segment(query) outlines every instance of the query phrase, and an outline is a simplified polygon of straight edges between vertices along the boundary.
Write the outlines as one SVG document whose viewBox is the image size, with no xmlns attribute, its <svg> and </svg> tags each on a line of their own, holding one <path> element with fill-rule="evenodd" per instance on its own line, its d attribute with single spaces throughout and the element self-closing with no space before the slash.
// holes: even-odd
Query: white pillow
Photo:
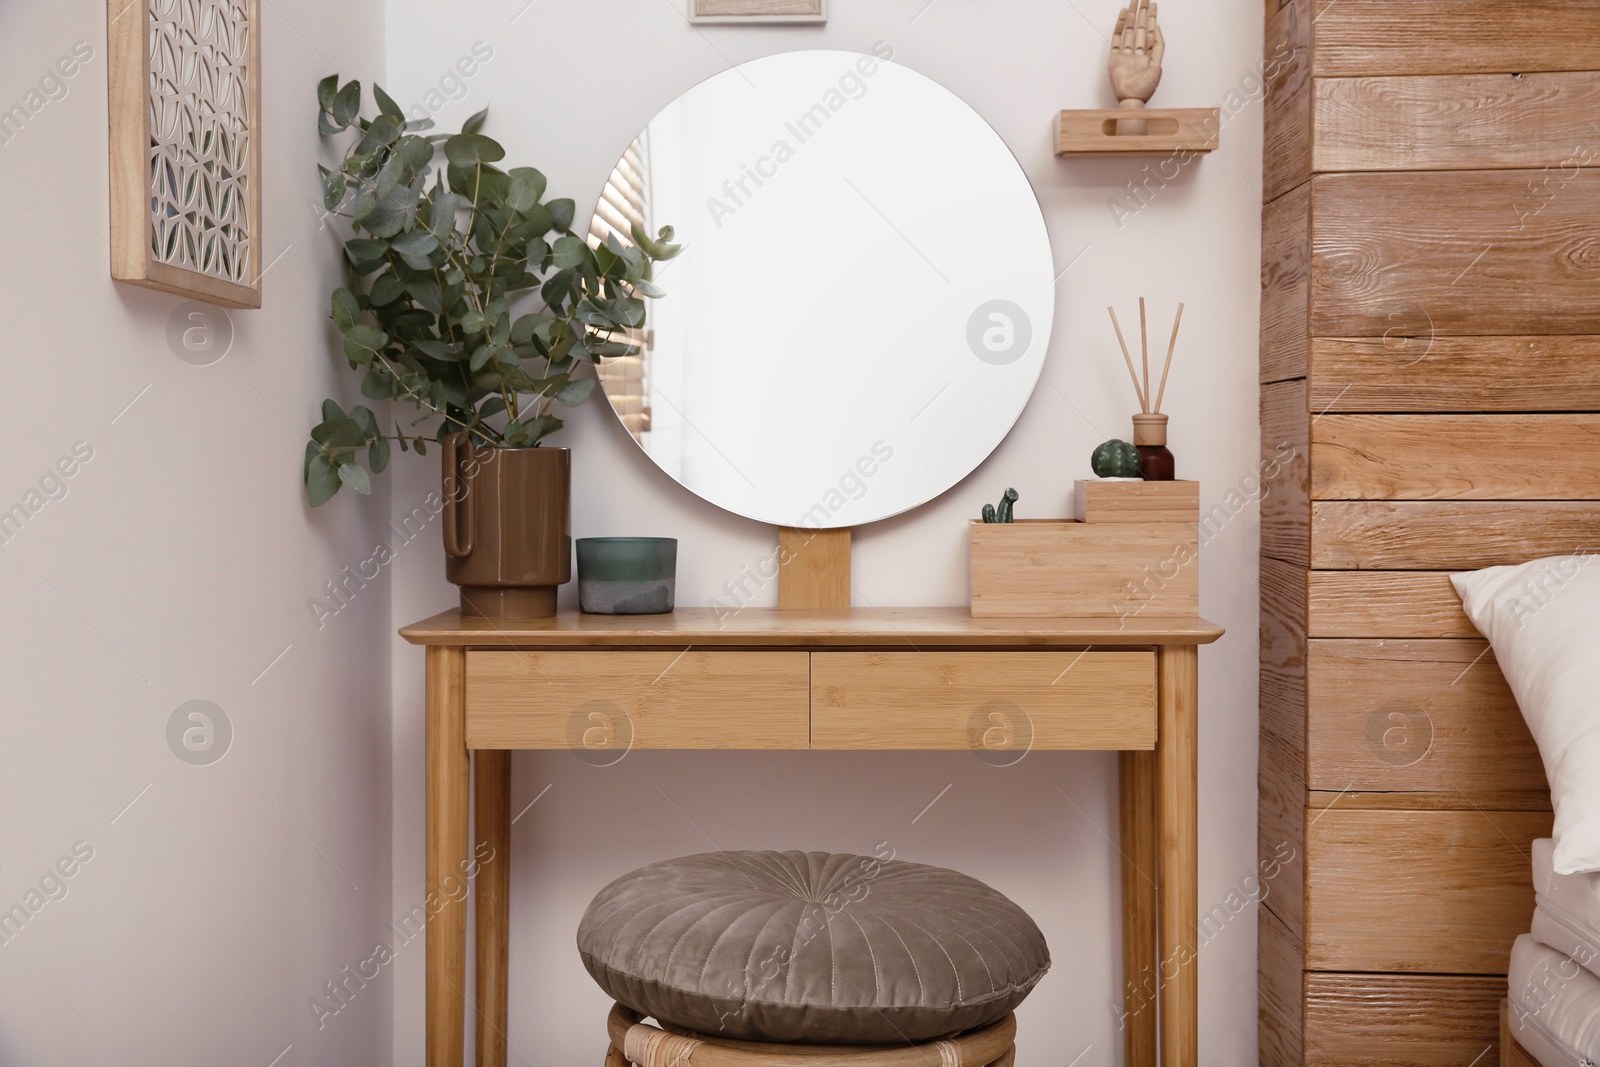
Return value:
<svg viewBox="0 0 1600 1067">
<path fill-rule="evenodd" d="M 1488 640 L 1537 744 L 1551 788 L 1554 811 L 1554 867 L 1561 875 L 1600 870 L 1600 555 L 1587 552 L 1451 576 L 1469 619 Z"/>
</svg>

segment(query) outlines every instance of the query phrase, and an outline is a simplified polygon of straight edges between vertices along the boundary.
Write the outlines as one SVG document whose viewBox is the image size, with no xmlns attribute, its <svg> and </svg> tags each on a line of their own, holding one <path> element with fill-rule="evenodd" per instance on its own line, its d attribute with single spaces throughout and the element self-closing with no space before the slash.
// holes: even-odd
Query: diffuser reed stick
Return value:
<svg viewBox="0 0 1600 1067">
<path fill-rule="evenodd" d="M 1148 406 L 1144 392 L 1141 388 L 1138 375 L 1132 362 L 1130 353 L 1121 333 L 1119 324 L 1114 312 L 1114 308 L 1108 307 L 1108 309 L 1126 365 L 1136 392 L 1136 396 L 1139 400 L 1141 412 L 1147 411 Z"/>
<path fill-rule="evenodd" d="M 1155 411 L 1159 412 L 1167 377 L 1170 367 L 1183 311 L 1184 305 L 1181 301 L 1178 305 L 1168 351 L 1165 358 L 1160 382 L 1156 396 Z"/>
<path fill-rule="evenodd" d="M 1149 387 L 1150 382 L 1146 320 L 1145 299 L 1141 296 L 1139 300 L 1142 373 L 1142 395 L 1145 413 L 1151 413 L 1149 399 L 1151 395 Z"/>
<path fill-rule="evenodd" d="M 1140 301 L 1140 328 L 1142 379 L 1131 358 L 1131 353 L 1124 339 L 1113 307 L 1107 307 L 1139 404 L 1141 414 L 1159 414 L 1164 391 L 1176 345 L 1184 304 L 1179 302 L 1153 406 L 1151 400 L 1145 302 L 1141 296 Z"/>
</svg>

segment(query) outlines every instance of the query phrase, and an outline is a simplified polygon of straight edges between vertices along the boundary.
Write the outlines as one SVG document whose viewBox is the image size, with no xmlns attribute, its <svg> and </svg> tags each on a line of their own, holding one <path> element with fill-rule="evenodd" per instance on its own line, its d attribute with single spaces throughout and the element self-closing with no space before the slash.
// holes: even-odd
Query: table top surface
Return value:
<svg viewBox="0 0 1600 1067">
<path fill-rule="evenodd" d="M 452 609 L 400 629 L 400 634 L 413 644 L 483 648 L 708 647 L 907 647 L 988 648 L 1132 647 L 1209 644 L 1224 635 L 1223 628 L 1199 617 L 1161 618 L 1132 615 L 1125 618 L 971 617 L 965 607 L 927 608 L 855 608 L 841 610 L 683 608 L 669 614 L 616 616 L 562 612 L 553 617 L 529 620 L 488 619 L 465 616 Z"/>
</svg>

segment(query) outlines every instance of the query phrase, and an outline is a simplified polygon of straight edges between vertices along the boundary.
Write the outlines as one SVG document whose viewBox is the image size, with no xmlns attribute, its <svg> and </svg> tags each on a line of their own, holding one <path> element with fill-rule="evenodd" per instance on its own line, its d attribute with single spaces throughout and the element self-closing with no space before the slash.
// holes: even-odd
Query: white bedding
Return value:
<svg viewBox="0 0 1600 1067">
<path fill-rule="evenodd" d="M 1537 906 L 1532 929 L 1533 936 L 1544 945 L 1558 950 L 1573 958 L 1595 975 L 1600 976 L 1600 873 L 1561 875 L 1555 873 L 1553 865 L 1554 841 L 1542 838 L 1533 843 L 1533 867 Z"/>
<path fill-rule="evenodd" d="M 1576 964 L 1563 953 L 1539 943 L 1531 934 L 1519 935 L 1512 949 L 1509 974 L 1510 1026 L 1514 1038 L 1544 1067 L 1575 1067 L 1600 1063 L 1600 978 Z"/>
</svg>

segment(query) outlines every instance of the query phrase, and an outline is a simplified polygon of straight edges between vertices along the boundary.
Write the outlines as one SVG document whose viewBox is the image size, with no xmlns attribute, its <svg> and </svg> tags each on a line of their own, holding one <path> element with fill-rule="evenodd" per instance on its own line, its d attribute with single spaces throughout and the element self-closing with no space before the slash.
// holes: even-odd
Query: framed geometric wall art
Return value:
<svg viewBox="0 0 1600 1067">
<path fill-rule="evenodd" d="M 827 0 L 689 0 L 691 22 L 702 24 L 762 22 L 821 23 L 827 20 Z"/>
<path fill-rule="evenodd" d="M 112 278 L 229 307 L 260 307 L 261 253 L 259 31 L 258 0 L 108 0 L 109 156 Z"/>
</svg>

